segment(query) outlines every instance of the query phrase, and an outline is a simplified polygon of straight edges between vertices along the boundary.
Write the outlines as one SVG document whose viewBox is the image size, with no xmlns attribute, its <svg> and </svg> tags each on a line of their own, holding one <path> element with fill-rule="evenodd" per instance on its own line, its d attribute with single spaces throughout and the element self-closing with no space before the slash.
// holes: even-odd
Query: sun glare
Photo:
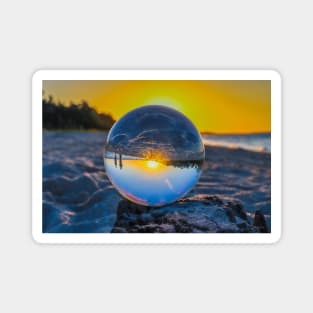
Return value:
<svg viewBox="0 0 313 313">
<path fill-rule="evenodd" d="M 147 162 L 147 166 L 150 168 L 157 168 L 159 164 L 159 163 L 155 161 L 150 160 L 148 161 Z"/>
</svg>

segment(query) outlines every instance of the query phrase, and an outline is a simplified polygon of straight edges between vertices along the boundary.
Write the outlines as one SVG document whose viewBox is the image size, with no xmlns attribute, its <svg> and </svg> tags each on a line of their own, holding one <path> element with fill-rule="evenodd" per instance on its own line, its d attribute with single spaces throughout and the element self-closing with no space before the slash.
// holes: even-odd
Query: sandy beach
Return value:
<svg viewBox="0 0 313 313">
<path fill-rule="evenodd" d="M 109 232 L 270 232 L 271 216 L 271 155 L 267 152 L 255 152 L 242 149 L 206 146 L 206 156 L 201 177 L 196 186 L 184 197 L 175 203 L 161 208 L 153 209 L 137 206 L 123 199 L 110 183 L 106 175 L 103 162 L 103 148 L 106 134 L 102 132 L 43 132 L 43 232 L 52 232 L 57 233 L 70 232 L 74 233 Z"/>
</svg>

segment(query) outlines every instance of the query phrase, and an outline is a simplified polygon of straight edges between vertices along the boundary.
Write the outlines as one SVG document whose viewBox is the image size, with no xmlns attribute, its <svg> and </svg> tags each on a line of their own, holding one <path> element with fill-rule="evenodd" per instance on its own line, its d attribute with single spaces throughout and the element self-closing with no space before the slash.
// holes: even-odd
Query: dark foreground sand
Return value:
<svg viewBox="0 0 313 313">
<path fill-rule="evenodd" d="M 269 232 L 271 217 L 271 174 L 270 167 L 271 157 L 269 153 L 251 152 L 246 150 L 211 147 L 206 147 L 206 159 L 202 175 L 197 185 L 186 197 L 171 205 L 157 209 L 152 209 L 131 204 L 120 196 L 113 187 L 106 176 L 103 163 L 102 152 L 105 137 L 105 133 L 79 132 L 43 132 L 43 232 L 50 232 Z"/>
</svg>

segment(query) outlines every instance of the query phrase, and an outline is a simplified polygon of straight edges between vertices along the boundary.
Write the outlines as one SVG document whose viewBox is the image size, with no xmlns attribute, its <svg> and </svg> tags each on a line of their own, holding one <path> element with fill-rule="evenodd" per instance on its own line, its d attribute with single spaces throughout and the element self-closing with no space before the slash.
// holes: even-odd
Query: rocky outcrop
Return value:
<svg viewBox="0 0 313 313">
<path fill-rule="evenodd" d="M 112 230 L 113 233 L 235 233 L 251 233 L 268 232 L 266 225 L 265 219 L 260 210 L 256 212 L 255 217 L 248 215 L 241 204 L 223 200 L 216 196 L 198 195 L 197 196 L 181 199 L 173 204 L 159 208 L 155 208 L 138 205 L 124 199 L 119 202 L 116 221 Z"/>
<path fill-rule="evenodd" d="M 261 211 L 259 210 L 258 209 L 255 213 L 253 225 L 259 229 L 259 232 L 266 233 L 270 232 L 268 230 L 268 229 L 265 218 Z"/>
</svg>

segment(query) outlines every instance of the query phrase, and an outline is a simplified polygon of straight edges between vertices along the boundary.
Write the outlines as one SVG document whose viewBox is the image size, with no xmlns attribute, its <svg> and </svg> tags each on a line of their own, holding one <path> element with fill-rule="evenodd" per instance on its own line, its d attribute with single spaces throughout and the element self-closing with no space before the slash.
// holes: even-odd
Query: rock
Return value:
<svg viewBox="0 0 313 313">
<path fill-rule="evenodd" d="M 232 210 L 228 207 L 225 207 L 224 209 L 228 218 L 230 222 L 235 223 L 236 221 L 235 217 Z"/>
<path fill-rule="evenodd" d="M 222 205 L 223 203 L 223 201 L 221 199 L 216 196 L 208 196 L 204 198 L 209 202 L 209 203 L 217 205 Z"/>
<path fill-rule="evenodd" d="M 150 224 L 148 225 L 144 225 L 140 227 L 138 227 L 138 231 L 136 232 L 143 233 L 175 233 L 176 231 L 173 225 L 162 225 L 154 224 Z"/>
<path fill-rule="evenodd" d="M 228 219 L 228 217 L 226 211 L 220 208 L 215 211 L 213 216 L 216 221 L 226 221 L 224 220 Z"/>
<path fill-rule="evenodd" d="M 238 223 L 237 226 L 238 228 L 244 231 L 247 230 L 248 226 L 246 223 Z"/>
<path fill-rule="evenodd" d="M 121 200 L 118 205 L 117 216 L 112 232 L 141 233 L 214 233 L 227 232 L 231 233 L 238 232 L 255 232 L 259 229 L 250 224 L 247 218 L 247 215 L 242 205 L 238 203 L 226 203 L 216 196 L 198 195 L 187 198 L 184 198 L 170 205 L 158 208 L 148 207 L 135 204 L 125 199 Z"/>
<path fill-rule="evenodd" d="M 177 223 L 175 226 L 175 233 L 191 233 L 192 231 L 191 225 L 190 227 L 188 224 L 181 224 Z"/>
<path fill-rule="evenodd" d="M 269 232 L 267 227 L 265 218 L 261 211 L 259 210 L 258 209 L 255 213 L 253 224 L 253 225 L 259 229 L 259 232 L 263 233 L 267 233 Z"/>
<path fill-rule="evenodd" d="M 116 228 L 112 229 L 112 233 L 126 233 L 126 230 L 124 228 L 120 227 L 114 227 Z"/>
<path fill-rule="evenodd" d="M 234 215 L 239 217 L 244 220 L 247 220 L 247 215 L 243 208 L 243 206 L 241 204 L 237 203 L 228 202 L 227 207 L 231 209 L 233 214 Z"/>
<path fill-rule="evenodd" d="M 130 213 L 139 214 L 144 213 L 150 210 L 150 208 L 146 206 L 136 204 L 129 201 L 129 200 L 124 199 L 119 202 L 119 203 L 117 211 L 117 215 L 118 217 L 124 213 Z"/>
</svg>

